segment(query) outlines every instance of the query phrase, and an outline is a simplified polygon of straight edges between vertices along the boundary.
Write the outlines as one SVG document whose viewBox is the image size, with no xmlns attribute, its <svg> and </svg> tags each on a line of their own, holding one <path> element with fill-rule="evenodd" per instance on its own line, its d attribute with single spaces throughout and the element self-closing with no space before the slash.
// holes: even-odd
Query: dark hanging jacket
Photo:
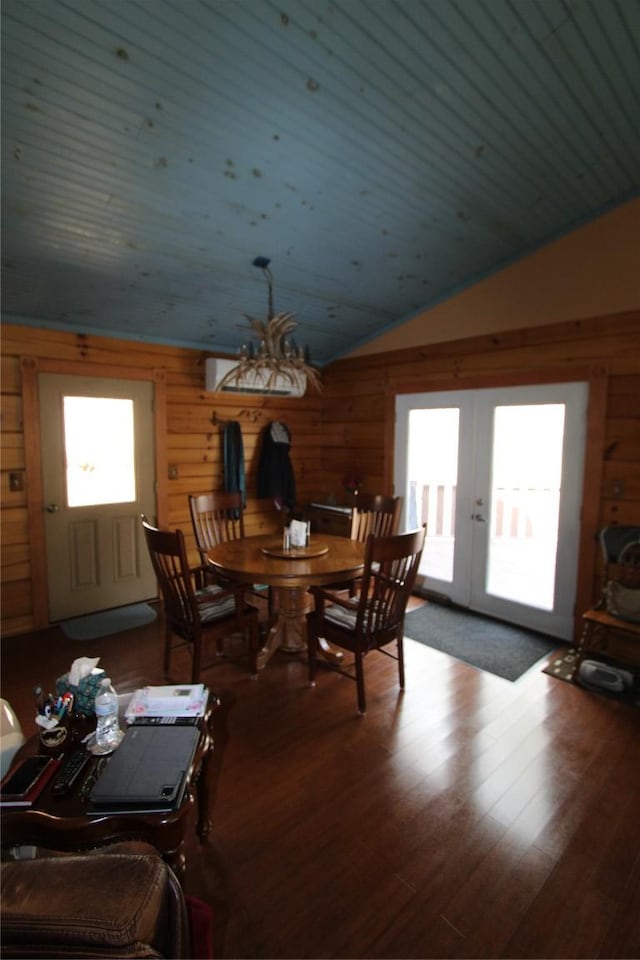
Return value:
<svg viewBox="0 0 640 960">
<path fill-rule="evenodd" d="M 240 424 L 234 420 L 223 424 L 223 451 L 224 473 L 224 487 L 226 492 L 242 492 L 242 505 L 246 507 L 246 487 L 243 442 Z"/>
<path fill-rule="evenodd" d="M 293 510 L 296 499 L 295 480 L 289 454 L 291 441 L 291 434 L 286 424 L 273 421 L 263 431 L 262 444 L 258 466 L 257 485 L 257 498 L 273 498 L 277 509 Z"/>
</svg>

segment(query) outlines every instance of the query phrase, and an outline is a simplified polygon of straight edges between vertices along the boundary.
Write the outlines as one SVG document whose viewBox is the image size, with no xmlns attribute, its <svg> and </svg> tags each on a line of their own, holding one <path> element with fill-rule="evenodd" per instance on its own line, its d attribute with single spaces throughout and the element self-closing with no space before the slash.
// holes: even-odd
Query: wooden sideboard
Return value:
<svg viewBox="0 0 640 960">
<path fill-rule="evenodd" d="M 326 534 L 348 537 L 350 536 L 351 522 L 351 508 L 346 506 L 336 506 L 314 502 L 307 505 L 305 512 L 305 518 L 311 522 L 311 533 Z"/>
</svg>

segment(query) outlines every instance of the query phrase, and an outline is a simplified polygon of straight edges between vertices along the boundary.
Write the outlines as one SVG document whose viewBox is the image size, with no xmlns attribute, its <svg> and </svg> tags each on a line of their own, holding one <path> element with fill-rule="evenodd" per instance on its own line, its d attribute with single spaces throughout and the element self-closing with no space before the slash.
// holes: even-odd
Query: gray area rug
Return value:
<svg viewBox="0 0 640 960">
<path fill-rule="evenodd" d="M 156 611 L 146 603 L 138 603 L 64 621 L 59 624 L 66 637 L 73 640 L 90 640 L 114 634 L 148 624 L 157 618 Z"/>
<path fill-rule="evenodd" d="M 405 636 L 509 681 L 515 681 L 540 660 L 562 645 L 560 640 L 454 607 L 428 602 L 423 606 L 406 614 L 404 630 Z"/>
</svg>

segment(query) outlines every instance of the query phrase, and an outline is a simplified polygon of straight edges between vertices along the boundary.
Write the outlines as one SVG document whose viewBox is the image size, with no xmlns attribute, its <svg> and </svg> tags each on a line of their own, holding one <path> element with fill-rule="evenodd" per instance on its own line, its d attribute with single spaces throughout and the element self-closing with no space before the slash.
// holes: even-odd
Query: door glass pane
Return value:
<svg viewBox="0 0 640 960">
<path fill-rule="evenodd" d="M 134 421 L 133 400 L 126 399 L 66 396 L 63 399 L 67 502 L 68 507 L 131 502 L 136 500 L 134 446 Z"/>
<path fill-rule="evenodd" d="M 494 413 L 494 441 L 493 445 L 491 507 L 486 589 L 488 593 L 545 610 L 553 610 L 554 599 L 565 410 L 564 403 L 514 406 L 496 406 Z"/>
<path fill-rule="evenodd" d="M 448 582 L 453 581 L 454 534 L 460 412 L 458 408 L 438 408 L 434 409 L 417 409 L 409 411 L 408 449 L 407 528 L 412 529 L 427 522 L 427 541 L 423 551 L 419 573 Z"/>
</svg>

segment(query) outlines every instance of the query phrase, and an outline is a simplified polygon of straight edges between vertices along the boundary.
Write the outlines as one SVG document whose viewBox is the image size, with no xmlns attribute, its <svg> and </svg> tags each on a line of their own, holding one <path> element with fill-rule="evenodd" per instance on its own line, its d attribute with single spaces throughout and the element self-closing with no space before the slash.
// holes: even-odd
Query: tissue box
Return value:
<svg viewBox="0 0 640 960">
<path fill-rule="evenodd" d="M 101 680 L 106 676 L 103 668 L 94 668 L 89 675 L 81 679 L 78 686 L 69 683 L 67 672 L 56 680 L 56 689 L 58 696 L 70 691 L 74 697 L 73 713 L 91 716 L 95 713 L 94 703 L 96 695 L 100 687 Z"/>
</svg>

